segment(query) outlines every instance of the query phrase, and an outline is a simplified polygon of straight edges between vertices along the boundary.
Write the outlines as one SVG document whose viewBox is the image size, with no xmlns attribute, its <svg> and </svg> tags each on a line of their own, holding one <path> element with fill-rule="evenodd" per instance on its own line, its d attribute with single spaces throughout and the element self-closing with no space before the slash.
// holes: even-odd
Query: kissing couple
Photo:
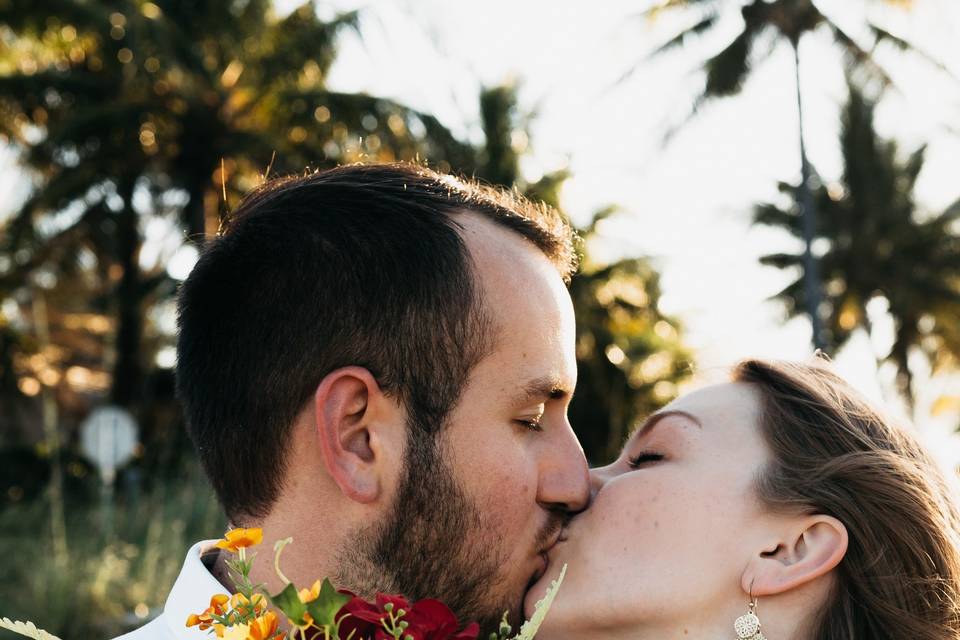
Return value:
<svg viewBox="0 0 960 640">
<path fill-rule="evenodd" d="M 232 526 L 262 528 L 265 549 L 290 536 L 296 541 L 284 553 L 284 574 L 297 585 L 327 576 L 337 586 L 368 598 L 379 592 L 442 600 L 463 620 L 479 621 L 485 639 L 506 612 L 516 628 L 566 564 L 566 577 L 538 636 L 541 640 L 630 639 L 913 640 L 960 638 L 960 513 L 949 482 L 909 428 L 888 420 L 823 365 L 749 360 L 734 367 L 729 381 L 682 396 L 638 425 L 613 464 L 590 470 L 566 414 L 577 381 L 574 313 L 566 287 L 576 265 L 572 230 L 556 212 L 504 192 L 411 165 L 365 165 L 269 181 L 248 195 L 204 252 L 179 293 L 177 387 L 195 449 Z M 208 541 L 192 546 L 161 615 L 125 640 L 192 640 L 203 636 L 183 622 L 216 594 L 234 590 L 224 554 Z M 255 557 L 250 576 L 274 593 L 283 587 L 268 552 Z M 763 629 L 741 623 L 750 611 Z"/>
</svg>

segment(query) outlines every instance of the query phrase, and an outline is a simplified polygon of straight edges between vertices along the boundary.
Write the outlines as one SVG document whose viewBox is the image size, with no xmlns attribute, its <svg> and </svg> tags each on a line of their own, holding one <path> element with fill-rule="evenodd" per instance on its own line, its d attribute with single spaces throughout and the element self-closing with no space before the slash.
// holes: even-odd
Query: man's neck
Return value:
<svg viewBox="0 0 960 640">
<path fill-rule="evenodd" d="M 220 550 L 216 551 L 216 557 L 209 569 L 212 576 L 231 594 L 236 592 L 236 585 L 231 576 L 229 567 L 227 565 L 227 554 Z"/>
</svg>

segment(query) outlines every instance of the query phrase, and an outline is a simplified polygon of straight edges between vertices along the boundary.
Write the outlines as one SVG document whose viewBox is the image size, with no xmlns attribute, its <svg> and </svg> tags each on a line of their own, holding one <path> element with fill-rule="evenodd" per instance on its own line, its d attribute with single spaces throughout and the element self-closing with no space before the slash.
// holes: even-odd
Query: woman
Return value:
<svg viewBox="0 0 960 640">
<path fill-rule="evenodd" d="M 627 442 L 617 462 L 593 471 L 594 495 L 591 508 L 576 517 L 551 553 L 551 571 L 527 596 L 527 614 L 563 564 L 569 565 L 566 579 L 538 637 L 544 640 L 646 638 L 811 640 L 890 639 L 960 639 L 960 515 L 947 481 L 910 432 L 884 419 L 839 378 L 820 366 L 749 361 L 737 366 L 731 383 L 706 388 L 681 398 L 646 421 Z"/>
</svg>

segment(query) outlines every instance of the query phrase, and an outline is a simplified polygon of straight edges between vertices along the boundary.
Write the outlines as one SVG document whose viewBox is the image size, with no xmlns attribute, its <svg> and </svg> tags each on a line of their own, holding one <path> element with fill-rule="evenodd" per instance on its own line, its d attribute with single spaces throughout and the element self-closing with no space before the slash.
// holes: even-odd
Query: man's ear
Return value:
<svg viewBox="0 0 960 640">
<path fill-rule="evenodd" d="M 371 503 L 381 497 L 384 485 L 384 455 L 390 444 L 383 441 L 385 432 L 404 432 L 403 428 L 382 428 L 384 420 L 392 422 L 398 417 L 385 415 L 385 411 L 397 411 L 397 405 L 385 396 L 375 378 L 366 368 L 352 366 L 335 370 L 325 377 L 315 391 L 315 427 L 324 464 L 329 474 L 345 496 L 360 503 Z"/>
<path fill-rule="evenodd" d="M 785 592 L 810 582 L 834 569 L 844 557 L 848 546 L 848 534 L 845 526 L 836 518 L 825 515 L 811 515 L 793 522 L 775 539 L 753 557 L 742 577 L 742 587 L 745 593 L 751 593 L 756 596 L 768 596 Z"/>
</svg>

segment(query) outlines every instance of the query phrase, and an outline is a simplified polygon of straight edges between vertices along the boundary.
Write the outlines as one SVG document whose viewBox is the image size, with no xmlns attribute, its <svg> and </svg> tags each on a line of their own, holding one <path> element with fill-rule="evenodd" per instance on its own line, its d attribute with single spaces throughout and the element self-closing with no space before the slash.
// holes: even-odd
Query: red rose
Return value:
<svg viewBox="0 0 960 640">
<path fill-rule="evenodd" d="M 404 633 L 416 632 L 411 634 L 417 640 L 475 640 L 480 632 L 478 623 L 472 623 L 459 633 L 457 633 L 459 622 L 451 610 L 444 604 L 438 600 L 432 599 L 425 599 L 414 604 L 412 609 L 404 618 L 410 625 Z"/>
<path fill-rule="evenodd" d="M 373 639 L 378 629 L 382 630 L 381 618 L 387 614 L 374 605 L 354 595 L 340 610 L 335 617 L 339 624 L 339 634 L 342 639 L 362 640 Z"/>
<path fill-rule="evenodd" d="M 342 640 L 349 638 L 353 640 L 391 640 L 392 636 L 388 634 L 384 626 L 384 620 L 389 624 L 392 615 L 396 617 L 402 609 L 403 613 L 399 620 L 407 623 L 402 638 L 411 637 L 415 640 L 476 640 L 479 633 L 479 625 L 474 622 L 458 633 L 459 622 L 451 610 L 440 601 L 433 599 L 425 599 L 411 605 L 408 600 L 400 596 L 378 594 L 374 604 L 355 596 L 341 608 L 336 617 L 339 622 L 339 633 Z"/>
</svg>

